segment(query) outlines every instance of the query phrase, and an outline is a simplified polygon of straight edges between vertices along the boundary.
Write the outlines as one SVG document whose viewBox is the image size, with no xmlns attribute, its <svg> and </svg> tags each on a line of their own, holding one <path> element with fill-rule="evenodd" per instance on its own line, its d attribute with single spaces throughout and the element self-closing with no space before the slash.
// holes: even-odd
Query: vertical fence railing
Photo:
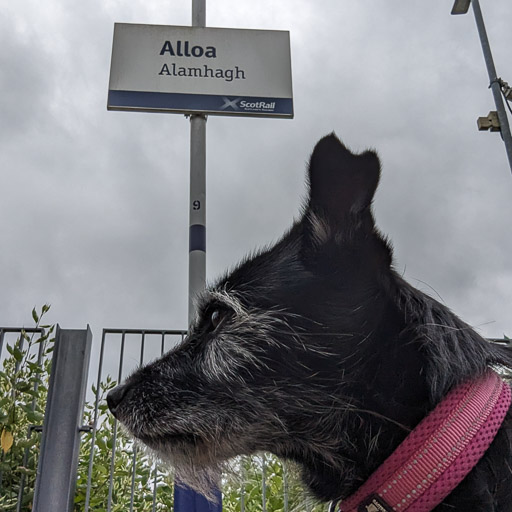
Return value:
<svg viewBox="0 0 512 512">
<path fill-rule="evenodd" d="M 86 495 L 85 499 L 84 510 L 88 511 L 90 506 L 92 473 L 93 469 L 93 465 L 96 443 L 95 443 L 98 425 L 100 394 L 101 378 L 103 368 L 105 337 L 105 331 L 103 331 L 101 343 L 97 377 L 95 398 L 94 403 L 94 407 L 90 448 L 90 453 L 88 463 L 88 468 L 86 486 Z"/>
<path fill-rule="evenodd" d="M 113 433 L 112 440 L 112 450 L 110 470 L 110 475 L 108 488 L 108 492 L 107 511 L 111 511 L 112 505 L 113 482 L 114 476 L 115 462 L 117 443 L 116 445 L 117 438 L 117 434 L 118 424 L 117 419 L 114 419 Z M 118 371 L 118 377 L 116 382 L 119 383 L 122 381 L 122 374 L 124 358 L 125 338 L 125 332 L 122 333 L 120 356 L 119 358 Z"/>
<path fill-rule="evenodd" d="M 266 504 L 267 496 L 267 485 L 266 458 L 264 453 L 261 458 L 262 462 L 262 469 L 261 467 L 262 475 L 262 487 L 261 491 L 262 495 L 262 512 L 267 512 L 267 502 Z"/>
<path fill-rule="evenodd" d="M 288 512 L 289 508 L 289 488 L 288 473 L 287 464 L 283 462 L 283 486 L 284 512 Z"/>
<path fill-rule="evenodd" d="M 135 487 L 136 477 L 136 472 L 135 470 L 136 466 L 137 452 L 138 450 L 136 444 L 133 451 L 132 466 L 132 477 L 130 489 L 130 512 L 133 512 L 134 502 Z M 142 332 L 141 337 L 141 345 L 139 363 L 140 367 L 143 364 L 144 360 L 145 336 L 145 332 Z M 153 504 L 156 500 L 153 495 Z M 152 508 L 154 509 L 154 504 Z"/>
</svg>

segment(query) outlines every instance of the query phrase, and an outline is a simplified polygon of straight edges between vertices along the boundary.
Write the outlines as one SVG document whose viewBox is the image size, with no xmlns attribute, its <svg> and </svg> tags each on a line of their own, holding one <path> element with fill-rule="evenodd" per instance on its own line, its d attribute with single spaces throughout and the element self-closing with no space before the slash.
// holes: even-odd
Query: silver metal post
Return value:
<svg viewBox="0 0 512 512">
<path fill-rule="evenodd" d="M 206 280 L 206 114 L 192 114 L 190 118 L 190 189 L 189 234 L 189 292 L 188 315 L 188 326 L 192 324 L 196 316 L 195 297 L 205 288 Z M 192 0 L 192 27 L 205 27 L 206 19 L 206 9 L 205 0 Z M 178 512 L 177 503 L 182 501 L 177 496 L 183 497 L 187 493 L 195 496 L 195 491 L 175 487 L 175 496 L 174 511 Z M 193 511 L 205 510 L 198 500 L 194 499 Z M 214 510 L 221 510 L 216 506 Z"/>
<path fill-rule="evenodd" d="M 192 26 L 201 27 L 205 27 L 206 21 L 206 9 L 205 0 L 192 0 Z"/>
<path fill-rule="evenodd" d="M 202 115 L 192 115 L 190 119 L 190 192 L 189 235 L 189 294 L 188 321 L 190 327 L 195 317 L 195 309 L 194 300 L 197 294 L 204 289 L 206 280 L 206 117 Z"/>
<path fill-rule="evenodd" d="M 198 293 L 204 289 L 206 280 L 206 115 L 198 114 L 190 116 L 190 188 L 189 241 L 189 289 L 188 322 L 190 326 L 195 317 L 195 311 L 194 300 Z M 204 27 L 206 22 L 206 9 L 205 0 L 192 0 L 192 27 Z"/>
<path fill-rule="evenodd" d="M 497 111 L 500 124 L 501 132 L 505 146 L 510 167 L 512 173 L 512 137 L 507 115 L 504 105 L 500 86 L 497 80 L 497 75 L 486 31 L 482 14 L 480 7 L 479 0 L 472 0 L 471 2 L 480 39 L 486 65 Z"/>
<path fill-rule="evenodd" d="M 80 433 L 87 378 L 92 337 L 89 327 L 85 330 L 62 330 L 57 328 L 42 437 L 40 454 L 37 472 L 35 493 L 33 507 L 34 512 L 72 512 L 78 464 Z"/>
</svg>

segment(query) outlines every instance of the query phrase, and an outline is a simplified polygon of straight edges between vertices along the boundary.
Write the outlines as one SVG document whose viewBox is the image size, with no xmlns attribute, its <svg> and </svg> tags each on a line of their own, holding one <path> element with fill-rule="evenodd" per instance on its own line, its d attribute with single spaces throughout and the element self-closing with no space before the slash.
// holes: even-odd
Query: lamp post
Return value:
<svg viewBox="0 0 512 512">
<path fill-rule="evenodd" d="M 466 14 L 469 8 L 471 1 L 472 0 L 455 0 L 451 13 L 453 15 Z"/>
<path fill-rule="evenodd" d="M 465 14 L 468 12 L 470 4 L 472 5 L 478 32 L 480 37 L 481 44 L 488 73 L 490 82 L 490 87 L 493 94 L 500 126 L 501 135 L 504 142 L 509 163 L 512 173 L 512 137 L 507 115 L 503 101 L 501 88 L 496 71 L 480 7 L 479 0 L 455 0 L 451 13 L 452 15 Z"/>
</svg>

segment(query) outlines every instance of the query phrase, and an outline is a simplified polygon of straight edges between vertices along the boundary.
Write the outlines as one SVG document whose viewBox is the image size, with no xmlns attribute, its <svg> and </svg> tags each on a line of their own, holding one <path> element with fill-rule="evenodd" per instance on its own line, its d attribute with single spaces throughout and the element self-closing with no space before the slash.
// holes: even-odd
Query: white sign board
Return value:
<svg viewBox="0 0 512 512">
<path fill-rule="evenodd" d="M 124 110 L 274 117 L 293 117 L 293 106 L 289 31 L 250 30 L 115 23 L 107 109 L 112 110 Z"/>
</svg>

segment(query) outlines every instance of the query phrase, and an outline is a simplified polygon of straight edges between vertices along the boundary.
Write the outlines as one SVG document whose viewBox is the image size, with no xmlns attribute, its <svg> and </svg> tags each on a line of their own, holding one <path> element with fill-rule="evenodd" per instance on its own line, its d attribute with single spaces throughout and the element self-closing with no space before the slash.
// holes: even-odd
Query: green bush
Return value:
<svg viewBox="0 0 512 512">
<path fill-rule="evenodd" d="M 15 343 L 6 345 L 7 356 L 3 361 L 0 373 L 0 445 L 1 449 L 0 460 L 0 511 L 7 512 L 14 511 L 21 497 L 21 511 L 30 511 L 32 502 L 40 438 L 40 430 L 36 427 L 42 424 L 48 389 L 48 379 L 51 361 L 48 357 L 53 347 L 53 326 L 42 326 L 40 322 L 45 313 L 49 310 L 49 305 L 44 305 L 39 315 L 34 308 L 32 315 L 37 327 L 45 328 L 44 334 L 36 333 L 29 336 L 24 330 Z M 40 355 L 42 364 L 37 363 Z"/>
<path fill-rule="evenodd" d="M 269 512 L 285 512 L 285 501 L 289 511 L 306 512 L 321 512 L 325 510 L 325 506 L 314 502 L 311 498 L 307 497 L 300 483 L 294 467 L 282 462 L 273 455 L 263 454 L 258 456 L 237 458 L 233 465 L 233 471 L 236 475 L 228 475 L 223 482 L 223 512 L 240 512 L 243 504 L 245 512 L 261 512 L 265 510 Z M 263 493 L 263 481 L 264 477 L 266 489 Z"/>
</svg>

